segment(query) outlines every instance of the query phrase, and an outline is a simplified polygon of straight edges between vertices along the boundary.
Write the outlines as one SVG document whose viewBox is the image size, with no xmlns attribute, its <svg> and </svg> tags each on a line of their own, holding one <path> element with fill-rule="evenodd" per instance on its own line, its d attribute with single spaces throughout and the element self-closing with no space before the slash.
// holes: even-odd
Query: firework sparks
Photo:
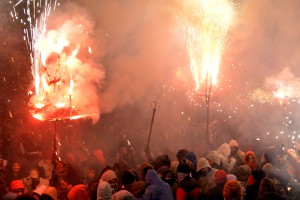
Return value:
<svg viewBox="0 0 300 200">
<path fill-rule="evenodd" d="M 190 57 L 190 66 L 193 77 L 196 83 L 196 89 L 199 90 L 202 84 L 208 81 L 213 85 L 217 84 L 217 79 L 218 71 L 225 42 L 228 29 L 232 18 L 233 12 L 231 4 L 226 0 L 186 0 L 187 4 L 185 11 L 185 16 L 187 25 L 186 30 L 187 49 Z"/>
<path fill-rule="evenodd" d="M 82 116 L 77 118 L 81 118 L 89 114 L 81 115 L 78 111 L 78 104 L 82 102 L 88 104 L 87 100 L 83 98 L 77 100 L 81 92 L 75 90 L 79 88 L 80 83 L 89 84 L 84 80 L 85 74 L 78 69 L 83 65 L 90 70 L 93 64 L 85 63 L 78 55 L 81 48 L 86 48 L 91 52 L 91 46 L 84 46 L 87 40 L 90 27 L 85 23 L 84 18 L 65 21 L 61 24 L 56 24 L 57 29 L 47 30 L 47 24 L 52 10 L 61 4 L 57 0 L 53 1 L 44 0 L 36 1 L 28 0 L 25 2 L 21 0 L 13 4 L 12 18 L 17 21 L 20 17 L 20 21 L 24 26 L 24 39 L 30 55 L 32 75 L 33 75 L 35 91 L 30 101 L 33 116 L 42 121 L 57 118 L 61 119 L 68 118 L 75 116 Z M 94 78 L 100 80 L 104 76 L 102 72 L 97 71 Z M 88 111 L 91 115 L 95 116 L 94 111 Z M 23 14 L 18 13 L 21 10 Z"/>
</svg>

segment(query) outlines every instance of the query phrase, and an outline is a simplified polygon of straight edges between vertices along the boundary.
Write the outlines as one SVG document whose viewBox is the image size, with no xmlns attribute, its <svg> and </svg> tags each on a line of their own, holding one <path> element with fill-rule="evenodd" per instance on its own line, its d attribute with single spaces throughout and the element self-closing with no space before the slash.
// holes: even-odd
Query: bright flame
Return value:
<svg viewBox="0 0 300 200">
<path fill-rule="evenodd" d="M 217 77 L 227 33 L 233 14 L 232 4 L 226 0 L 186 0 L 187 6 L 185 10 L 185 16 L 187 25 L 186 30 L 187 49 L 190 57 L 190 66 L 193 77 L 196 83 L 196 89 L 199 90 L 202 84 L 207 83 L 214 85 L 217 84 Z"/>
</svg>

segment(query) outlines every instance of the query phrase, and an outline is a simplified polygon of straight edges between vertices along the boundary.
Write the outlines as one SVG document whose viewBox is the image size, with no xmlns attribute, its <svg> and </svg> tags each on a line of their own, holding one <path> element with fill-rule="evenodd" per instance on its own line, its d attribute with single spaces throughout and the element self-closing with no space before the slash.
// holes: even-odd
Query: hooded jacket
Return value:
<svg viewBox="0 0 300 200">
<path fill-rule="evenodd" d="M 200 188 L 202 188 L 205 192 L 209 189 L 215 186 L 215 181 L 214 176 L 217 169 L 212 168 L 208 162 L 209 161 L 205 158 L 200 158 L 197 163 L 197 172 L 199 175 L 199 180 Z M 200 171 L 205 168 L 208 168 L 208 170 L 207 174 L 201 174 Z"/>
<path fill-rule="evenodd" d="M 147 184 L 147 187 L 145 192 L 142 197 L 143 198 L 137 198 L 135 199 L 150 200 L 173 200 L 173 197 L 171 189 L 169 185 L 170 184 L 165 183 L 158 175 L 156 171 L 152 169 L 149 169 L 147 172 L 145 179 Z"/>
</svg>

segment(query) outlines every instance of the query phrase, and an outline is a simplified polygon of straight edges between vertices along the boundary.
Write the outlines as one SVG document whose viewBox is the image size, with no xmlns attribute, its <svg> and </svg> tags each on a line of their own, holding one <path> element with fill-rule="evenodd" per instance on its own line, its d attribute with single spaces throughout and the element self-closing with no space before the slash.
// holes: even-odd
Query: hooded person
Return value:
<svg viewBox="0 0 300 200">
<path fill-rule="evenodd" d="M 200 188 L 199 184 L 196 179 L 192 178 L 190 174 L 191 174 L 191 170 L 190 166 L 186 163 L 182 163 L 178 165 L 177 172 L 177 178 L 179 183 L 178 187 L 176 191 L 176 199 L 179 200 L 196 199 L 200 199 L 200 198 L 203 194 L 201 189 Z"/>
<path fill-rule="evenodd" d="M 230 152 L 229 158 L 234 158 L 236 160 L 235 165 L 234 169 L 235 168 L 239 166 L 244 164 L 245 154 L 244 152 L 239 149 L 239 146 L 237 141 L 236 140 L 232 140 L 228 143 L 231 149 L 231 154 Z"/>
<path fill-rule="evenodd" d="M 102 174 L 101 179 L 103 181 L 105 181 L 109 183 L 111 187 L 112 193 L 113 194 L 117 192 L 118 190 L 117 177 L 116 173 L 112 170 L 108 170 Z"/>
<path fill-rule="evenodd" d="M 252 151 L 247 151 L 245 155 L 245 164 L 249 166 L 252 169 L 250 170 L 254 170 L 258 169 L 258 165 L 256 156 L 254 152 Z"/>
<path fill-rule="evenodd" d="M 215 172 L 215 177 L 214 175 L 216 185 L 208 190 L 205 195 L 207 200 L 223 200 L 223 190 L 225 183 L 226 185 L 227 179 L 227 173 L 223 170 L 219 170 Z"/>
<path fill-rule="evenodd" d="M 215 181 L 214 176 L 217 169 L 212 168 L 209 163 L 207 159 L 205 158 L 200 158 L 197 163 L 197 173 L 199 176 L 199 181 L 200 187 L 203 191 L 204 193 L 209 189 L 215 186 Z"/>
<path fill-rule="evenodd" d="M 250 167 L 248 166 L 250 165 L 242 165 L 238 167 L 237 166 L 237 170 L 236 168 L 234 175 L 238 178 L 237 179 L 245 189 L 247 186 L 248 179 L 249 177 L 252 173 L 252 171 Z"/>
<path fill-rule="evenodd" d="M 145 180 L 145 176 L 146 176 L 148 170 L 150 169 L 154 169 L 152 165 L 148 162 L 143 162 L 140 167 L 140 174 L 141 180 Z"/>
<path fill-rule="evenodd" d="M 147 187 L 144 194 L 143 194 L 141 198 L 137 198 L 135 199 L 150 200 L 154 199 L 161 200 L 173 200 L 173 196 L 169 184 L 165 183 L 158 175 L 156 171 L 153 169 L 149 169 L 147 172 L 145 179 L 146 181 Z"/>
<path fill-rule="evenodd" d="M 227 184 L 224 185 L 223 194 L 224 200 L 243 200 L 243 190 L 241 185 L 238 181 L 234 180 L 231 180 L 225 183 Z"/>
<path fill-rule="evenodd" d="M 228 158 L 231 152 L 231 148 L 230 147 L 227 143 L 223 143 L 217 150 L 217 151 L 220 155 L 219 154 L 220 158 L 220 165 L 221 169 L 222 169 L 228 173 Z"/>
<path fill-rule="evenodd" d="M 221 169 L 220 166 L 221 162 L 220 155 L 217 151 L 213 150 L 209 151 L 205 157 L 208 161 L 211 167 L 219 170 Z"/>
</svg>

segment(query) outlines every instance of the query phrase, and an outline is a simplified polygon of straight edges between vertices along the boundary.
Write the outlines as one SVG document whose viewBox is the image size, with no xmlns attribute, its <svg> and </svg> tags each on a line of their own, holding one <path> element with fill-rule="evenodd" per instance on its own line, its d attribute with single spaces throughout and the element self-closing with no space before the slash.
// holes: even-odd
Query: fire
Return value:
<svg viewBox="0 0 300 200">
<path fill-rule="evenodd" d="M 218 73 L 227 33 L 233 14 L 232 4 L 225 0 L 186 0 L 187 6 L 185 10 L 185 17 L 187 25 L 186 30 L 186 34 L 187 48 L 190 60 L 190 67 L 196 85 L 196 89 L 199 90 L 202 84 L 208 83 L 216 86 Z"/>
</svg>

